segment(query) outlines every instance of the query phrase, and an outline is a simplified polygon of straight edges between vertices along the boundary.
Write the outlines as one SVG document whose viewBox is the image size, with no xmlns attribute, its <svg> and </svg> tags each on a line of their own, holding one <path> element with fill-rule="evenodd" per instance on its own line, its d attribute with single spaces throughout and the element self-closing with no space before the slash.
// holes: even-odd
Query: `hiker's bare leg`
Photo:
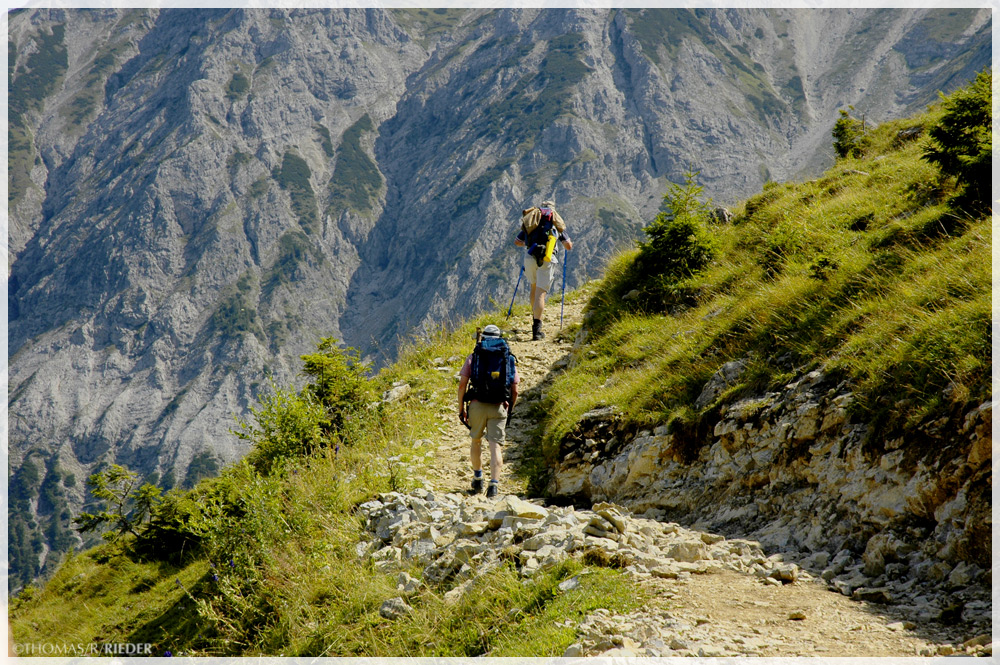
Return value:
<svg viewBox="0 0 1000 665">
<path fill-rule="evenodd" d="M 482 467 L 481 456 L 481 446 L 482 438 L 478 439 L 472 439 L 470 447 L 470 458 L 473 470 L 476 471 L 481 471 Z"/>
<path fill-rule="evenodd" d="M 490 462 L 491 480 L 499 481 L 503 463 L 502 448 L 495 442 L 491 441 L 489 442 L 490 452 Z"/>
<path fill-rule="evenodd" d="M 546 291 L 535 286 L 537 285 L 532 285 L 531 295 L 533 319 L 541 319 L 544 311 L 546 298 Z"/>
</svg>

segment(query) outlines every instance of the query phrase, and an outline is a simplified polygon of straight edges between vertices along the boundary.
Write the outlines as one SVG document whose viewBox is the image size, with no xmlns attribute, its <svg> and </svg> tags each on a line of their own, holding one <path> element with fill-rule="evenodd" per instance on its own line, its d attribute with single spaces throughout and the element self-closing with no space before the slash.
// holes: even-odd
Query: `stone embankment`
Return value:
<svg viewBox="0 0 1000 665">
<path fill-rule="evenodd" d="M 381 615 L 394 620 L 412 611 L 411 599 L 427 587 L 443 594 L 444 602 L 456 602 L 464 593 L 476 593 L 475 585 L 484 573 L 509 560 L 526 579 L 572 556 L 595 565 L 612 565 L 623 569 L 649 587 L 653 600 L 649 606 L 625 616 L 598 609 L 574 626 L 579 639 L 562 655 L 674 656 L 813 655 L 824 653 L 844 655 L 926 655 L 949 653 L 992 654 L 992 647 L 985 633 L 966 644 L 938 644 L 908 633 L 915 624 L 868 615 L 844 597 L 824 591 L 815 577 L 780 553 L 768 557 L 757 542 L 687 528 L 662 520 L 654 508 L 641 517 L 611 503 L 598 503 L 590 509 L 545 506 L 510 495 L 497 500 L 419 489 L 406 494 L 390 493 L 359 506 L 370 537 L 357 545 L 357 556 L 370 559 L 377 570 L 398 574 L 398 596 L 383 603 Z M 716 577 L 715 592 L 689 594 L 686 588 L 695 578 Z M 838 632 L 865 631 L 864 645 L 838 645 Z M 580 583 L 579 575 L 561 582 L 558 590 L 568 593 Z M 817 625 L 821 627 L 815 635 L 802 636 Z"/>
<path fill-rule="evenodd" d="M 718 419 L 696 434 L 662 426 L 630 437 L 615 436 L 615 410 L 606 408 L 586 415 L 576 433 L 564 442 L 549 491 L 588 501 L 612 501 L 636 511 L 758 541 L 769 552 L 798 553 L 802 564 L 834 590 L 855 599 L 893 606 L 918 620 L 967 623 L 987 632 L 991 625 L 991 403 L 984 404 L 958 419 L 943 419 L 915 433 L 913 439 L 885 441 L 883 450 L 873 452 L 866 440 L 866 425 L 850 422 L 847 409 L 853 397 L 846 383 L 832 384 L 826 375 L 814 370 L 777 392 L 721 406 Z M 697 406 L 708 406 L 744 370 L 741 361 L 725 364 L 703 390 Z"/>
</svg>

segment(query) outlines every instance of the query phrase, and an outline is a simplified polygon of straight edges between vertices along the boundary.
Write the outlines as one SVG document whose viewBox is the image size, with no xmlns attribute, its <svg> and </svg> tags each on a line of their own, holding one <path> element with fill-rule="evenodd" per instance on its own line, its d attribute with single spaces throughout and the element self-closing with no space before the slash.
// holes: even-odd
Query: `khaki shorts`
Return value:
<svg viewBox="0 0 1000 665">
<path fill-rule="evenodd" d="M 472 400 L 469 404 L 467 410 L 471 438 L 475 440 L 482 439 L 484 434 L 489 442 L 503 445 L 505 441 L 505 430 L 507 410 L 502 404 L 490 404 Z"/>
<path fill-rule="evenodd" d="M 538 266 L 536 259 L 530 255 L 526 255 L 524 262 L 525 273 L 529 284 L 534 284 L 537 288 L 549 293 L 553 282 L 554 269 L 555 261 L 545 262 L 542 266 Z"/>
</svg>

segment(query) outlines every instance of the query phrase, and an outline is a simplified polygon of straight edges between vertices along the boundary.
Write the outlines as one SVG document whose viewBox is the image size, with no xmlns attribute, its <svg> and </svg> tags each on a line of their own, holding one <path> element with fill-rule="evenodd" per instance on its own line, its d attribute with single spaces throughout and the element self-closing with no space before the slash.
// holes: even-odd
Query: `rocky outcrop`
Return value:
<svg viewBox="0 0 1000 665">
<path fill-rule="evenodd" d="M 982 638 L 974 645 L 960 645 L 969 654 L 987 655 L 992 652 L 988 631 L 992 621 L 988 590 L 973 594 L 957 592 L 968 578 L 937 594 L 911 581 L 904 585 L 860 586 L 875 584 L 864 574 L 865 560 L 842 551 L 832 558 L 826 552 L 790 551 L 768 554 L 759 542 L 743 538 L 727 538 L 716 532 L 687 528 L 665 519 L 665 511 L 651 507 L 639 516 L 623 506 L 601 501 L 588 509 L 544 505 L 510 495 L 493 502 L 476 495 L 442 494 L 422 489 L 384 494 L 357 507 L 366 527 L 354 553 L 382 574 L 396 575 L 398 596 L 385 600 L 378 613 L 388 621 L 404 618 L 428 591 L 440 594 L 446 604 L 460 601 L 465 594 L 475 594 L 481 579 L 497 566 L 512 566 L 521 577 L 530 578 L 572 557 L 590 566 L 611 566 L 623 570 L 645 585 L 656 585 L 667 598 L 695 576 L 733 574 L 757 580 L 756 584 L 776 586 L 839 583 L 845 574 L 855 583 L 849 596 L 873 604 L 908 604 L 908 614 L 921 621 L 938 620 L 954 610 L 956 598 L 965 598 L 960 611 L 969 631 Z M 594 610 L 575 626 L 576 639 L 563 656 L 721 656 L 766 655 L 771 646 L 763 634 L 756 638 L 722 632 L 708 619 L 690 623 L 668 612 L 648 608 L 619 616 L 605 609 Z M 559 582 L 557 593 L 566 593 L 580 585 L 583 572 Z M 802 621 L 808 617 L 799 609 L 775 618 L 781 621 Z M 891 624 L 888 630 L 904 630 L 904 623 Z M 945 644 L 946 653 L 955 653 L 955 648 Z M 725 593 L 725 603 L 737 600 Z"/>
<path fill-rule="evenodd" d="M 778 391 L 720 406 L 717 419 L 696 445 L 664 426 L 618 441 L 593 422 L 565 439 L 549 490 L 555 495 L 577 495 L 589 501 L 611 501 L 639 512 L 659 510 L 671 519 L 724 533 L 737 532 L 759 541 L 767 550 L 812 552 L 809 567 L 844 595 L 906 604 L 916 592 L 967 593 L 970 603 L 978 602 L 991 577 L 991 403 L 983 404 L 958 419 L 941 419 L 906 437 L 884 442 L 884 450 L 872 450 L 865 424 L 852 422 L 848 415 L 852 394 L 846 382 L 833 383 L 820 371 L 811 371 Z M 706 404 L 740 371 L 740 363 L 726 363 L 704 389 Z"/>
<path fill-rule="evenodd" d="M 417 490 L 407 494 L 392 493 L 358 506 L 372 537 L 357 544 L 357 556 L 370 558 L 375 568 L 384 572 L 417 566 L 424 570 L 419 580 L 400 576 L 400 590 L 414 592 L 424 583 L 449 590 L 444 599 L 457 599 L 473 580 L 506 561 L 513 562 L 521 575 L 528 578 L 572 556 L 631 570 L 636 574 L 667 578 L 705 574 L 726 566 L 739 571 L 755 570 L 763 577 L 781 578 L 781 566 L 766 558 L 756 544 L 739 540 L 728 541 L 720 535 L 694 532 L 672 523 L 661 523 L 650 517 L 637 517 L 621 507 L 606 503 L 597 504 L 587 511 L 568 507 L 549 507 L 508 494 L 497 501 L 454 494 L 437 495 L 431 491 Z"/>
</svg>

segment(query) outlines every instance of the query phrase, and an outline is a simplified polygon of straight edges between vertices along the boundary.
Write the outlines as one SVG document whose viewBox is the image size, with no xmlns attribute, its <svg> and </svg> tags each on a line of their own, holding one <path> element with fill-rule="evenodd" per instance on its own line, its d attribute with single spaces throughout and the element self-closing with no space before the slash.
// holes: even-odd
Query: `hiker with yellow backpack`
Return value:
<svg viewBox="0 0 1000 665">
<path fill-rule="evenodd" d="M 556 247 L 557 239 L 566 250 L 572 250 L 572 243 L 566 231 L 566 224 L 557 211 L 553 200 L 546 200 L 539 205 L 522 211 L 522 228 L 515 240 L 515 245 L 527 247 L 523 266 L 524 272 L 531 284 L 530 298 L 532 305 L 532 340 L 540 340 L 545 336 L 541 329 L 546 296 L 555 282 L 555 266 L 559 263 Z"/>
</svg>

